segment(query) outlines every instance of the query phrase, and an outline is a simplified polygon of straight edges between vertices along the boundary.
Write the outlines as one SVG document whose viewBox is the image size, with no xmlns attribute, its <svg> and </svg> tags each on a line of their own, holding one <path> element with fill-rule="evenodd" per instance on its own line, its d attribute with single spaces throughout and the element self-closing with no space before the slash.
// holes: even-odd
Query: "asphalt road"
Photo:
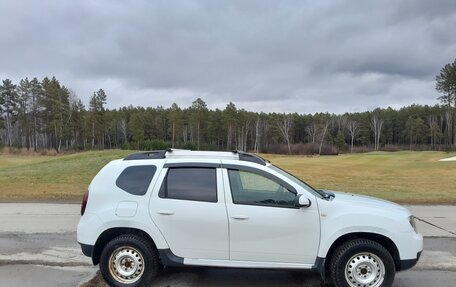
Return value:
<svg viewBox="0 0 456 287">
<path fill-rule="evenodd" d="M 98 267 L 92 266 L 89 258 L 82 255 L 76 241 L 75 229 L 79 216 L 79 206 L 66 204 L 0 204 L 0 286 L 38 286 L 106 286 L 97 272 Z M 316 274 L 301 272 L 231 269 L 203 268 L 169 268 L 164 271 L 151 286 L 163 287 L 206 286 L 285 286 L 316 287 L 321 285 Z M 426 227 L 422 226 L 425 235 L 437 234 L 445 237 L 426 237 L 424 253 L 418 265 L 413 270 L 397 273 L 394 287 L 453 287 L 456 280 L 456 238 L 451 234 L 432 226 Z M 426 207 L 421 217 L 448 230 L 454 227 L 456 214 L 452 207 L 435 207 L 434 211 Z M 438 214 L 440 210 L 445 210 L 445 216 Z M 420 212 L 413 207 L 415 213 Z M 445 222 L 444 217 L 450 218 Z"/>
</svg>

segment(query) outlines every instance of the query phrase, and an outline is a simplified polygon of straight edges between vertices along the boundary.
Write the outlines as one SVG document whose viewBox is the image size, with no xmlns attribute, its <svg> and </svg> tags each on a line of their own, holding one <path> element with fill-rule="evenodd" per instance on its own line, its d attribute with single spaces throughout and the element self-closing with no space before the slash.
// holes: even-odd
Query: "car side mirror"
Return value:
<svg viewBox="0 0 456 287">
<path fill-rule="evenodd" d="M 297 207 L 310 207 L 311 205 L 311 201 L 306 197 L 301 194 L 297 196 L 299 197 L 298 198 Z"/>
</svg>

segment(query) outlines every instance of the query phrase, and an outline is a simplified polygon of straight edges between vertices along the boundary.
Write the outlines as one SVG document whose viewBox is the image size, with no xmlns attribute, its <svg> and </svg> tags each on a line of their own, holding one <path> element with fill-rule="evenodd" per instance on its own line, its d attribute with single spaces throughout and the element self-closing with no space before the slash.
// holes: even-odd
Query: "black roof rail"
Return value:
<svg viewBox="0 0 456 287">
<path fill-rule="evenodd" d="M 247 161 L 255 163 L 262 165 L 266 165 L 266 164 L 268 161 L 257 155 L 241 151 L 235 150 L 232 151 L 232 152 L 239 155 L 239 160 L 243 161 Z"/>
<path fill-rule="evenodd" d="M 172 152 L 172 150 L 171 149 L 167 149 L 165 150 L 160 150 L 150 151 L 135 153 L 129 155 L 124 158 L 123 160 L 134 160 L 153 159 L 162 159 L 166 158 L 166 152 Z"/>
</svg>

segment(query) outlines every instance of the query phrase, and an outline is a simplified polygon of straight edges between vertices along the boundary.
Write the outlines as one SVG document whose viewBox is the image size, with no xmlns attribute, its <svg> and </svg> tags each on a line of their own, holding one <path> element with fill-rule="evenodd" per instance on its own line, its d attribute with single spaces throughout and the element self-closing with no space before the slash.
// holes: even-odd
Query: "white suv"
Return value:
<svg viewBox="0 0 456 287">
<path fill-rule="evenodd" d="M 413 267 L 419 259 L 423 246 L 422 236 L 416 232 L 414 218 L 408 210 L 394 203 L 365 196 L 316 190 L 297 178 L 256 155 L 242 152 L 211 152 L 176 150 L 166 150 L 132 154 L 123 159 L 111 161 L 96 175 L 84 197 L 77 233 L 77 238 L 84 254 L 91 257 L 94 264 L 99 264 L 104 279 L 112 286 L 141 286 L 150 282 L 163 266 L 198 266 L 252 268 L 271 268 L 313 270 L 320 273 L 323 281 L 332 281 L 336 286 L 365 287 L 391 286 L 397 271 Z"/>
</svg>

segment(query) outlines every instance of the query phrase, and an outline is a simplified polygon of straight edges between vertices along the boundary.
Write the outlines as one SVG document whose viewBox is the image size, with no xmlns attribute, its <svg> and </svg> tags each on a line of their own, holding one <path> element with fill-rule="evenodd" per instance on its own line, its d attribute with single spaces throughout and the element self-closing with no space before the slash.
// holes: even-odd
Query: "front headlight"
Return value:
<svg viewBox="0 0 456 287">
<path fill-rule="evenodd" d="M 410 224 L 416 233 L 418 233 L 416 226 L 415 219 L 415 218 L 412 214 L 410 217 L 409 215 L 409 220 Z"/>
</svg>

